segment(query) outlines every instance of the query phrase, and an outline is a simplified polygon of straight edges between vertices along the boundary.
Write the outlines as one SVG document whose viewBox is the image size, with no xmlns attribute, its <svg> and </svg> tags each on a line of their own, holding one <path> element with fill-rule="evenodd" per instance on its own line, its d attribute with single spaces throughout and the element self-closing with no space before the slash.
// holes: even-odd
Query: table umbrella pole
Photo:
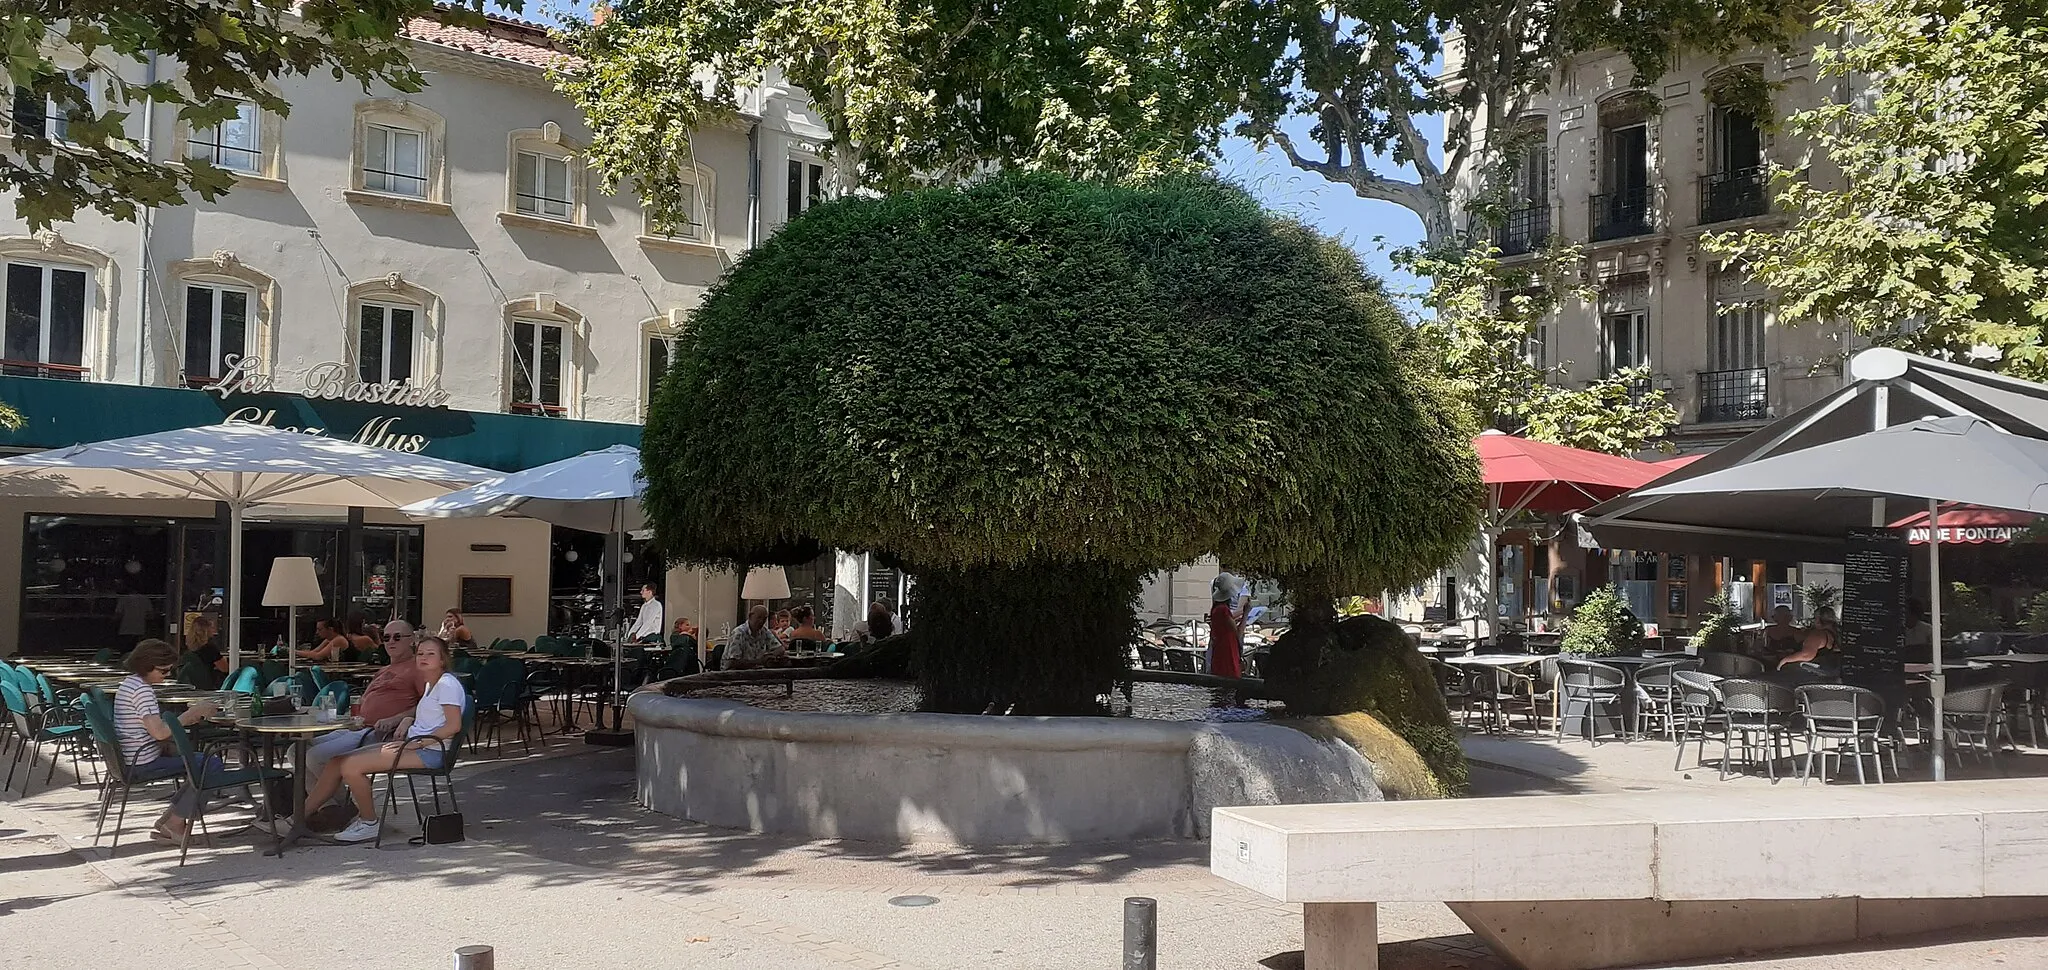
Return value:
<svg viewBox="0 0 2048 970">
<path fill-rule="evenodd" d="M 1931 660 L 1933 667 L 1930 678 L 1933 730 L 1931 748 L 1933 759 L 1932 779 L 1938 782 L 1945 780 L 1944 716 L 1945 675 L 1943 666 L 1942 609 L 1941 605 L 1939 503 L 1934 500 L 1929 500 L 1930 539 L 1929 544 L 1929 566 L 1931 634 Z"/>
<path fill-rule="evenodd" d="M 230 554 L 227 612 L 226 621 L 231 675 L 240 671 L 242 634 L 240 615 L 242 590 L 243 552 L 242 526 L 244 509 L 241 500 L 229 502 Z M 234 475 L 236 491 L 240 493 L 241 473 Z"/>
</svg>

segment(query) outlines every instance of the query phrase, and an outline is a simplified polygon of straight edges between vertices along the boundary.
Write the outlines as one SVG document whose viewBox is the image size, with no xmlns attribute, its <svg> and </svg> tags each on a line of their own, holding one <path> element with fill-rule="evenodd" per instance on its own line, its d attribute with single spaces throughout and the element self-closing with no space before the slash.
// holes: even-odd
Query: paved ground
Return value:
<svg viewBox="0 0 2048 970">
<path fill-rule="evenodd" d="M 465 768 L 462 791 L 472 839 L 460 845 L 413 848 L 394 838 L 383 849 L 317 845 L 278 860 L 260 857 L 252 834 L 229 838 L 177 869 L 173 851 L 124 844 L 117 858 L 91 848 L 90 794 L 76 786 L 0 798 L 0 929 L 8 943 L 3 966 L 56 970 L 146 966 L 156 970 L 262 967 L 394 970 L 444 965 L 458 945 L 490 943 L 502 968 L 770 968 L 796 970 L 896 967 L 906 970 L 1057 970 L 1118 965 L 1121 898 L 1139 894 L 1159 899 L 1162 970 L 1288 970 L 1299 967 L 1300 914 L 1208 876 L 1204 846 L 1164 843 L 1042 851 L 966 852 L 842 842 L 791 842 L 698 827 L 641 811 L 630 802 L 631 754 L 562 741 L 541 754 Z M 1478 794 L 1502 796 L 1708 782 L 1713 772 L 1673 775 L 1668 746 L 1474 738 L 1474 753 L 1503 767 L 1475 766 Z M 1940 938 L 1876 951 L 1841 951 L 1741 961 L 1744 970 L 1892 970 L 2048 967 L 2048 927 L 2031 927 L 1987 939 Z M 1504 970 L 1441 905 L 1383 906 L 1383 957 L 1388 970 Z M 936 899 L 929 907 L 891 905 L 909 894 Z"/>
</svg>

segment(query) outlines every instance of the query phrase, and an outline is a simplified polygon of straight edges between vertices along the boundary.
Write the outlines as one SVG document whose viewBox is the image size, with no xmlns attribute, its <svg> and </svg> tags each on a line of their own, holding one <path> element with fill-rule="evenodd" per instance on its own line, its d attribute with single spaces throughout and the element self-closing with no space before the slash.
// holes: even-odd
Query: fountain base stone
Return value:
<svg viewBox="0 0 2048 970">
<path fill-rule="evenodd" d="M 1207 837 L 1210 810 L 1218 806 L 1380 800 L 1370 764 L 1352 747 L 1268 723 L 1184 722 L 1102 717 L 1000 717 L 936 714 L 778 713 L 723 699 L 674 697 L 643 690 L 629 700 L 636 731 L 638 795 L 654 811 L 717 826 L 798 837 L 985 846 Z"/>
</svg>

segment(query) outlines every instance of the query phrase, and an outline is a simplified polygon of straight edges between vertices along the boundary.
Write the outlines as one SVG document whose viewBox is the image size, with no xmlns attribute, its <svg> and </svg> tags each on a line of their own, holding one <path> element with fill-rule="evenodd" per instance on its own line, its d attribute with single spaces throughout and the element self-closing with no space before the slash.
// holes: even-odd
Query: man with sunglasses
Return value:
<svg viewBox="0 0 2048 970">
<path fill-rule="evenodd" d="M 424 693 L 425 685 L 413 652 L 417 638 L 412 623 L 394 619 L 383 626 L 383 645 L 390 662 L 352 702 L 350 713 L 366 724 L 364 728 L 336 730 L 323 736 L 309 747 L 306 760 L 307 778 L 317 778 L 329 759 L 387 742 L 401 720 L 410 715 Z M 278 827 L 287 831 L 293 820 L 286 818 L 277 820 Z"/>
</svg>

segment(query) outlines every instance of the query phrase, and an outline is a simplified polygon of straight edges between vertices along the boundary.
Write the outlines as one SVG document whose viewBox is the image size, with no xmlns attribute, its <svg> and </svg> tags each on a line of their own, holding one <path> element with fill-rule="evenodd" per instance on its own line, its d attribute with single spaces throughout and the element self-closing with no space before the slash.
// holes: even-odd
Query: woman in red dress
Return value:
<svg viewBox="0 0 2048 970">
<path fill-rule="evenodd" d="M 1237 678 L 1242 676 L 1241 624 L 1242 618 L 1235 607 L 1240 595 L 1240 587 L 1237 578 L 1227 573 L 1220 573 L 1212 583 L 1212 606 L 1208 619 L 1210 631 L 1210 673 L 1215 676 Z"/>
</svg>

